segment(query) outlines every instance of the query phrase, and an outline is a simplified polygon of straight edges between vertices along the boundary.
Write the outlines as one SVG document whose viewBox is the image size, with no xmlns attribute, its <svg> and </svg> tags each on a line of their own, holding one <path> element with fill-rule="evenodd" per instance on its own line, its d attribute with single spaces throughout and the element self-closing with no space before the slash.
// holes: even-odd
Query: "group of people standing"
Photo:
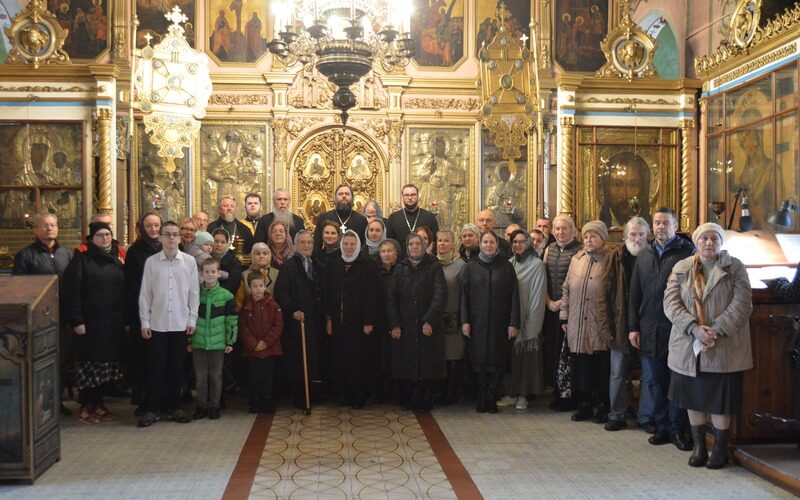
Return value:
<svg viewBox="0 0 800 500">
<path fill-rule="evenodd" d="M 289 211 L 289 192 L 279 189 L 273 195 L 273 212 L 262 216 L 258 193 L 245 197 L 246 219 L 237 220 L 235 199 L 222 197 L 215 222 L 202 212 L 180 222 L 164 221 L 155 213 L 144 214 L 137 225 L 138 239 L 126 252 L 113 238 L 110 216 L 94 216 L 85 245 L 74 254 L 58 246 L 56 216 L 46 214 L 35 218 L 35 243 L 16 254 L 14 274 L 38 273 L 62 275 L 62 320 L 74 347 L 82 422 L 95 423 L 116 417 L 102 402 L 107 386 L 123 379 L 130 385 L 142 428 L 156 423 L 163 414 L 179 422 L 219 417 L 226 378 L 248 390 L 252 412 L 274 412 L 277 389 L 286 391 L 295 406 L 305 407 L 309 398 L 331 397 L 358 410 L 373 396 L 377 401 L 394 399 L 406 409 L 429 411 L 436 402 L 449 405 L 463 396 L 475 398 L 477 412 L 495 413 L 506 399 L 523 411 L 531 399 L 553 386 L 552 410 L 573 412 L 572 421 L 594 420 L 614 432 L 626 427 L 630 403 L 628 388 L 634 348 L 641 353 L 642 385 L 638 419 L 653 445 L 672 443 L 681 450 L 694 450 L 689 465 L 716 468 L 725 464 L 728 426 L 741 401 L 742 372 L 752 367 L 749 336 L 750 288 L 743 264 L 720 249 L 725 234 L 717 224 L 701 224 L 689 239 L 677 233 L 676 212 L 663 206 L 653 213 L 653 241 L 648 222 L 636 216 L 625 223 L 622 246 L 608 245 L 609 231 L 601 221 L 588 221 L 579 232 L 569 215 L 539 220 L 533 231 L 511 226 L 499 237 L 493 211 L 483 210 L 457 234 L 439 230 L 435 215 L 418 206 L 418 188 L 410 183 L 402 188 L 403 207 L 384 219 L 376 201 L 367 202 L 361 215 L 353 209 L 353 190 L 345 184 L 336 188 L 334 209 L 319 216 L 314 234 L 305 230 L 303 220 Z M 180 395 L 187 393 L 186 358 L 191 355 L 197 399 L 194 416 L 184 412 Z M 710 458 L 705 447 L 705 418 L 710 413 L 716 442 Z M 233 250 L 237 239 L 251 256 L 251 266 L 245 270 Z"/>
</svg>

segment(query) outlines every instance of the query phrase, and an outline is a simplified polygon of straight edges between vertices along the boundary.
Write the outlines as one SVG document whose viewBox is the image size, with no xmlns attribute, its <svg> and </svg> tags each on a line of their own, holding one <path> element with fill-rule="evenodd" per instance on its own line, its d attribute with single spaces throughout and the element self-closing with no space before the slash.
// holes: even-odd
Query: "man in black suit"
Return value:
<svg viewBox="0 0 800 500">
<path fill-rule="evenodd" d="M 223 196 L 220 200 L 218 206 L 218 219 L 208 224 L 207 232 L 212 233 L 218 228 L 222 227 L 227 230 L 230 235 L 229 241 L 233 246 L 233 241 L 237 238 L 244 240 L 244 252 L 248 254 L 253 242 L 253 235 L 249 227 L 236 218 L 237 203 L 233 197 L 229 196 Z"/>
<path fill-rule="evenodd" d="M 253 243 L 258 242 L 267 242 L 269 234 L 269 228 L 275 220 L 283 222 L 288 226 L 290 236 L 293 240 L 296 233 L 305 228 L 304 220 L 299 216 L 291 212 L 290 207 L 290 194 L 288 190 L 283 188 L 279 188 L 274 191 L 272 199 L 273 205 L 273 211 L 261 217 L 261 219 L 256 229 Z"/>
<path fill-rule="evenodd" d="M 400 243 L 401 251 L 400 259 L 404 258 L 405 254 L 406 240 L 407 236 L 419 227 L 425 227 L 430 230 L 435 242 L 437 233 L 439 229 L 436 217 L 433 213 L 418 206 L 418 189 L 416 185 L 412 184 L 406 184 L 402 189 L 403 209 L 394 212 L 388 217 L 386 225 L 388 238 L 392 238 L 396 240 Z"/>
<path fill-rule="evenodd" d="M 335 195 L 335 207 L 334 209 L 324 213 L 317 218 L 314 239 L 314 250 L 315 254 L 321 252 L 323 247 L 322 236 L 322 225 L 325 220 L 331 220 L 337 223 L 342 234 L 347 230 L 353 230 L 359 237 L 363 247 L 365 243 L 367 223 L 366 217 L 353 210 L 353 203 L 354 195 L 351 187 L 346 184 L 341 184 L 336 188 Z"/>
</svg>

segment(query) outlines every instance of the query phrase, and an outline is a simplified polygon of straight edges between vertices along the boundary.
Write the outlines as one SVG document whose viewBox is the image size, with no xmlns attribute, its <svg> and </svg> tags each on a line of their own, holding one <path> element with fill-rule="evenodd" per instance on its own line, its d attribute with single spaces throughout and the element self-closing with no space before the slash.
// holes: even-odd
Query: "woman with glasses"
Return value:
<svg viewBox="0 0 800 500">
<path fill-rule="evenodd" d="M 112 232 L 108 224 L 101 222 L 94 222 L 89 225 L 88 248 L 86 252 L 76 254 L 65 271 L 64 278 L 65 305 L 64 316 L 74 334 L 74 345 L 78 369 L 76 379 L 81 407 L 79 418 L 83 423 L 92 424 L 102 421 L 111 421 L 117 417 L 104 405 L 103 394 L 106 385 L 121 379 L 123 374 L 121 362 L 123 345 L 125 340 L 125 273 L 117 244 L 113 241 Z"/>
<path fill-rule="evenodd" d="M 202 251 L 199 246 L 195 241 L 197 231 L 194 219 L 190 218 L 184 218 L 180 225 L 180 235 L 181 241 L 179 247 L 180 250 L 194 257 L 196 257 L 202 253 Z"/>
</svg>

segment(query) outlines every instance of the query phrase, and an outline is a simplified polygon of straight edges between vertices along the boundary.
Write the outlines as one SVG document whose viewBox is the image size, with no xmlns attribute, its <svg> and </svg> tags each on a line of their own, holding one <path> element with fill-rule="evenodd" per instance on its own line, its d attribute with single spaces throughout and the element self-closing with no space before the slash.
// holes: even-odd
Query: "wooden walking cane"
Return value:
<svg viewBox="0 0 800 500">
<path fill-rule="evenodd" d="M 306 344 L 305 321 L 301 319 L 301 332 L 302 354 L 304 382 L 305 396 L 305 405 L 304 414 L 309 416 L 311 411 L 309 381 L 308 374 L 307 351 Z"/>
</svg>

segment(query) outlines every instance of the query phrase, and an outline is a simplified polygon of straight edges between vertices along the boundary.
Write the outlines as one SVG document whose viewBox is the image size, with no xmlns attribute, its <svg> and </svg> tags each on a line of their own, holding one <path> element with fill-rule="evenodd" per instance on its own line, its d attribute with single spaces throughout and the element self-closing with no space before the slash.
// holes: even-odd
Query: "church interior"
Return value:
<svg viewBox="0 0 800 500">
<path fill-rule="evenodd" d="M 0 1 L 0 272 L 10 274 L 15 253 L 30 243 L 35 214 L 57 214 L 60 245 L 74 249 L 87 237 L 90 218 L 98 212 L 112 215 L 114 237 L 125 247 L 135 242 L 137 220 L 150 211 L 177 222 L 202 210 L 215 220 L 220 197 L 232 196 L 243 219 L 246 194 L 259 193 L 264 214 L 272 210 L 275 189 L 288 190 L 291 209 L 312 233 L 317 216 L 334 208 L 337 185 L 351 185 L 356 212 L 375 199 L 386 216 L 402 208 L 404 184 L 419 186 L 419 206 L 435 214 L 439 228 L 458 232 L 482 210 L 493 210 L 499 231 L 514 223 L 531 231 L 539 219 L 568 213 L 578 225 L 601 219 L 617 243 L 630 216 L 650 217 L 656 207 L 671 207 L 677 213 L 679 232 L 689 234 L 702 222 L 716 222 L 726 230 L 726 249 L 747 265 L 753 287 L 753 369 L 745 374 L 743 408 L 732 425 L 732 465 L 720 471 L 688 469 L 681 450 L 647 445 L 647 434 L 635 428 L 613 433 L 548 410 L 546 396 L 537 397 L 524 412 L 503 407 L 497 415 L 476 414 L 468 402 L 417 414 L 386 404 L 354 410 L 323 404 L 306 414 L 286 404 L 270 415 L 247 414 L 234 395 L 222 420 L 139 429 L 125 399 L 111 400 L 119 420 L 87 427 L 53 408 L 49 426 L 23 407 L 22 397 L 0 399 L 0 451 L 4 445 L 2 426 L 23 425 L 29 486 L 16 463 L 0 455 L 0 498 L 553 498 L 782 498 L 800 494 L 800 382 L 789 351 L 800 326 L 800 305 L 772 301 L 760 280 L 792 275 L 800 257 L 800 218 L 796 215 L 800 183 L 800 2 L 773 0 L 35 0 Z M 9 355 L 12 325 L 3 321 L 4 299 L 0 297 L 0 392 L 14 390 L 10 373 L 22 366 Z M 22 395 L 35 392 L 37 373 L 56 373 L 33 353 Z"/>
</svg>

